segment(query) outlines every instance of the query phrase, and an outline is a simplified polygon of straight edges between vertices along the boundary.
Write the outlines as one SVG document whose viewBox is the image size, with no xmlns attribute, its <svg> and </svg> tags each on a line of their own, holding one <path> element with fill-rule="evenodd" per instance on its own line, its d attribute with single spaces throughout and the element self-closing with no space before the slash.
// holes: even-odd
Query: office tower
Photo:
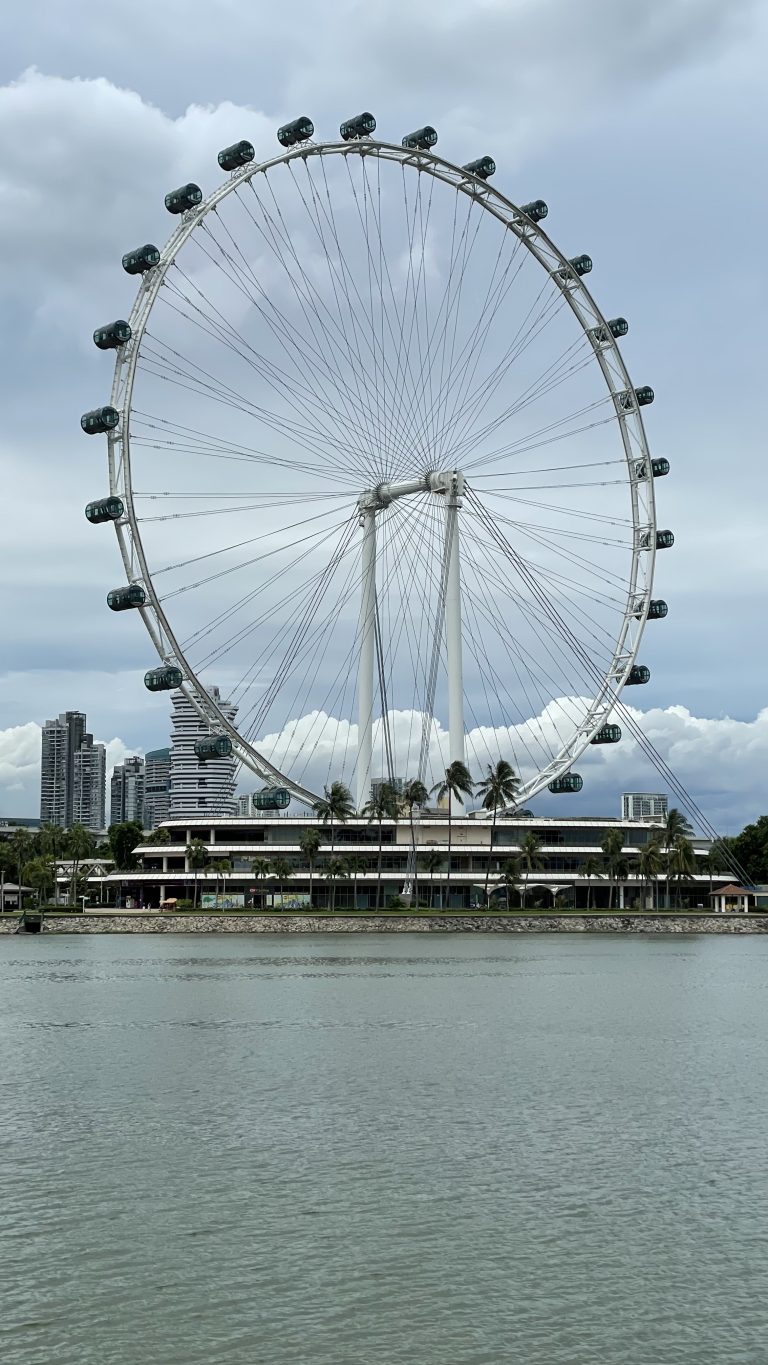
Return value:
<svg viewBox="0 0 768 1365">
<path fill-rule="evenodd" d="M 237 760 L 234 755 L 200 761 L 194 751 L 195 741 L 210 737 L 210 729 L 202 720 L 192 704 L 182 692 L 175 692 L 173 701 L 172 722 L 170 813 L 171 817 L 205 815 L 234 815 L 238 812 L 235 794 Z M 210 687 L 208 691 L 228 721 L 234 721 L 238 706 L 221 700 L 218 687 Z"/>
<path fill-rule="evenodd" d="M 249 817 L 254 814 L 253 799 L 252 793 L 245 795 L 241 795 L 237 797 L 237 814 L 242 817 Z"/>
<path fill-rule="evenodd" d="M 627 820 L 665 820 L 668 810 L 668 798 L 666 794 L 637 793 L 631 793 L 622 795 L 622 819 Z"/>
<path fill-rule="evenodd" d="M 74 822 L 74 759 L 85 735 L 86 714 L 75 711 L 68 711 L 59 715 L 57 720 L 46 721 L 42 732 L 41 793 L 40 814 L 42 822 L 67 828 Z"/>
<path fill-rule="evenodd" d="M 144 829 L 153 830 L 170 815 L 170 786 L 171 752 L 169 747 L 148 752 L 145 757 L 144 778 L 143 813 Z"/>
<path fill-rule="evenodd" d="M 106 750 L 103 744 L 94 743 L 92 735 L 85 733 L 74 755 L 73 808 L 73 822 L 81 824 L 94 833 L 101 833 L 105 828 L 106 778 Z"/>
<path fill-rule="evenodd" d="M 133 756 L 114 768 L 111 779 L 110 802 L 110 825 L 131 821 L 143 823 L 144 786 L 145 780 L 145 762 L 142 757 Z"/>
</svg>

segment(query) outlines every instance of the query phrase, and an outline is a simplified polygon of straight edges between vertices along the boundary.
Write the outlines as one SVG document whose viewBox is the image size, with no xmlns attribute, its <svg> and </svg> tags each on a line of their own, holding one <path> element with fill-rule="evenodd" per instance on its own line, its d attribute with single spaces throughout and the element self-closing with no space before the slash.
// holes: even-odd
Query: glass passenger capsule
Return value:
<svg viewBox="0 0 768 1365">
<path fill-rule="evenodd" d="M 670 548 L 674 545 L 674 535 L 672 531 L 667 529 L 656 532 L 656 547 L 658 550 Z"/>
<path fill-rule="evenodd" d="M 234 170 L 253 161 L 255 157 L 255 150 L 252 144 L 246 140 L 241 140 L 219 151 L 217 158 L 220 169 L 227 171 Z"/>
<path fill-rule="evenodd" d="M 85 512 L 86 519 L 93 524 L 98 524 L 109 521 L 118 521 L 124 514 L 124 506 L 122 500 L 116 496 L 110 496 L 105 498 L 91 502 L 86 505 Z"/>
<path fill-rule="evenodd" d="M 583 779 L 578 773 L 567 773 L 548 784 L 548 790 L 554 794 L 568 794 L 577 793 L 581 791 L 583 787 Z"/>
<path fill-rule="evenodd" d="M 369 112 L 364 112 L 340 124 L 340 136 L 342 140 L 347 141 L 369 136 L 376 130 L 376 118 Z"/>
<path fill-rule="evenodd" d="M 124 270 L 131 275 L 144 273 L 158 264 L 160 259 L 160 253 L 157 247 L 152 244 L 148 244 L 127 253 L 122 258 L 122 265 Z"/>
<path fill-rule="evenodd" d="M 252 799 L 254 808 L 258 810 L 266 810 L 285 809 L 290 803 L 290 794 L 285 788 L 266 788 L 254 794 Z"/>
<path fill-rule="evenodd" d="M 175 215 L 179 215 L 200 204 L 203 197 L 201 188 L 192 181 L 165 195 L 164 200 L 165 206 L 168 212 Z"/>
<path fill-rule="evenodd" d="M 650 671 L 647 666 L 634 664 L 631 668 L 626 679 L 625 685 L 638 685 L 647 684 L 650 679 Z"/>
<path fill-rule="evenodd" d="M 427 125 L 403 137 L 401 145 L 405 148 L 426 150 L 436 145 L 439 136 L 433 127 Z"/>
<path fill-rule="evenodd" d="M 652 475 L 654 478 L 663 477 L 669 474 L 670 470 L 670 462 L 665 458 L 660 458 L 651 460 Z"/>
<path fill-rule="evenodd" d="M 132 333 L 128 322 L 121 318 L 103 327 L 96 329 L 93 334 L 93 339 L 97 348 L 104 350 L 115 349 L 123 345 L 130 340 Z"/>
<path fill-rule="evenodd" d="M 580 277 L 591 272 L 593 265 L 592 259 L 586 253 L 569 259 L 569 263 L 576 275 Z"/>
<path fill-rule="evenodd" d="M 475 176 L 483 180 L 486 180 L 496 173 L 496 164 L 490 156 L 485 156 L 464 165 L 462 169 L 466 172 Z"/>
<path fill-rule="evenodd" d="M 182 682 L 182 671 L 176 666 L 167 664 L 160 667 L 149 670 L 144 674 L 144 685 L 150 692 L 168 691 L 180 687 Z"/>
<path fill-rule="evenodd" d="M 302 116 L 279 128 L 277 132 L 277 139 L 283 147 L 291 147 L 311 138 L 314 132 L 314 125 L 308 117 Z"/>
<path fill-rule="evenodd" d="M 601 342 L 607 342 L 610 336 L 616 339 L 627 335 L 629 328 L 627 320 L 621 317 L 607 321 L 606 327 L 599 326 L 591 330 L 596 341 Z"/>
<path fill-rule="evenodd" d="M 616 724 L 610 723 L 601 727 L 592 738 L 590 744 L 597 745 L 614 744 L 620 742 L 622 734 L 620 727 Z"/>
<path fill-rule="evenodd" d="M 522 206 L 520 211 L 533 221 L 536 222 L 540 221 L 548 215 L 548 207 L 545 201 L 538 199 Z"/>
<path fill-rule="evenodd" d="M 207 736 L 195 742 L 194 747 L 195 756 L 202 762 L 211 759 L 227 757 L 232 753 L 232 740 L 226 735 L 220 734 Z"/>
<path fill-rule="evenodd" d="M 640 407 L 652 404 L 655 397 L 654 391 L 651 387 L 646 385 L 635 389 L 634 391 L 638 406 Z"/>
<path fill-rule="evenodd" d="M 668 604 L 663 599 L 650 600 L 647 618 L 649 620 L 664 619 L 668 614 Z"/>
<path fill-rule="evenodd" d="M 82 415 L 80 421 L 82 430 L 87 434 L 99 434 L 113 430 L 119 423 L 119 412 L 113 407 L 108 405 L 90 411 Z"/>
<path fill-rule="evenodd" d="M 139 584 L 132 584 L 112 590 L 107 594 L 107 606 L 114 611 L 121 611 L 138 608 L 144 606 L 146 602 L 146 595 L 144 589 Z"/>
</svg>

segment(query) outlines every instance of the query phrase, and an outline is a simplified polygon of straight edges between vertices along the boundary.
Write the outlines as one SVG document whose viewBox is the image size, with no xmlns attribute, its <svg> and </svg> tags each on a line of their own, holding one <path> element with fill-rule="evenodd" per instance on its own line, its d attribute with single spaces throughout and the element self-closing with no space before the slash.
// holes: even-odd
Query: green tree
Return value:
<svg viewBox="0 0 768 1365">
<path fill-rule="evenodd" d="M 270 864 L 268 859 L 262 857 L 254 859 L 251 863 L 251 873 L 257 881 L 266 880 L 270 875 Z"/>
<path fill-rule="evenodd" d="M 430 877 L 429 888 L 429 901 L 430 907 L 434 908 L 435 889 L 432 879 L 436 873 L 442 869 L 444 862 L 443 855 L 435 850 L 433 850 L 421 856 L 421 865 L 423 869 Z M 440 904 L 440 908 L 442 908 L 442 888 L 438 888 Z"/>
<path fill-rule="evenodd" d="M 414 889 L 414 903 L 418 908 L 418 863 L 416 852 L 414 817 L 414 809 L 424 807 L 428 800 L 429 793 L 424 783 L 417 779 L 412 779 L 406 783 L 402 795 L 402 804 L 408 813 L 410 832 L 411 856 L 411 864 L 413 869 Z"/>
<path fill-rule="evenodd" d="M 507 913 L 510 911 L 510 891 L 519 889 L 521 867 L 519 858 L 506 858 L 501 865 L 499 879 L 499 883 L 505 887 Z"/>
<path fill-rule="evenodd" d="M 382 861 L 382 830 L 384 818 L 396 820 L 399 812 L 399 797 L 394 787 L 387 783 L 381 783 L 377 790 L 376 795 L 371 797 L 364 807 L 362 812 L 370 824 L 375 818 L 378 822 L 379 837 L 378 842 L 377 875 L 376 910 L 380 909 Z"/>
<path fill-rule="evenodd" d="M 134 849 L 143 841 L 143 829 L 140 822 L 134 821 L 111 825 L 108 830 L 108 840 L 110 851 L 110 855 L 114 861 L 116 870 L 121 871 L 129 871 L 135 869 L 137 861 L 134 855 Z"/>
<path fill-rule="evenodd" d="M 676 898 L 679 909 L 681 905 L 681 882 L 695 873 L 696 867 L 696 857 L 691 841 L 683 834 L 677 834 L 667 855 L 668 874 L 676 881 Z"/>
<path fill-rule="evenodd" d="M 34 852 L 34 844 L 33 837 L 27 830 L 17 829 L 11 835 L 9 841 L 17 883 L 19 887 L 19 909 L 22 907 L 22 893 L 21 888 L 25 880 L 26 866 L 33 856 Z"/>
<path fill-rule="evenodd" d="M 606 831 L 601 843 L 605 867 L 609 880 L 609 910 L 613 907 L 615 885 L 626 873 L 626 865 L 623 853 L 624 834 L 622 829 L 614 827 Z"/>
<path fill-rule="evenodd" d="M 171 843 L 171 836 L 170 832 L 166 827 L 160 826 L 151 832 L 144 841 L 149 845 L 156 846 L 165 846 Z"/>
<path fill-rule="evenodd" d="M 690 838 L 693 833 L 693 829 L 687 818 L 678 808 L 672 807 L 668 811 L 664 821 L 663 844 L 667 865 L 665 889 L 667 908 L 670 904 L 671 853 L 674 843 L 678 837 Z"/>
<path fill-rule="evenodd" d="M 592 909 L 592 891 L 591 880 L 599 878 L 602 874 L 603 868 L 603 864 L 597 856 L 593 855 L 588 855 L 581 865 L 581 875 L 587 879 L 587 910 Z"/>
<path fill-rule="evenodd" d="M 227 875 L 232 869 L 232 865 L 231 860 L 227 857 L 217 857 L 213 863 L 214 870 L 216 874 L 216 889 L 217 901 L 219 896 L 219 887 L 221 884 L 221 898 L 226 899 L 226 879 Z"/>
<path fill-rule="evenodd" d="M 446 769 L 443 779 L 433 787 L 432 794 L 437 794 L 438 803 L 448 797 L 448 872 L 446 886 L 446 907 L 450 909 L 450 892 L 452 837 L 452 807 L 454 799 L 459 800 L 465 795 L 471 796 L 473 792 L 473 784 L 468 770 L 465 764 L 458 760 L 454 760 Z"/>
<path fill-rule="evenodd" d="M 340 858 L 331 856 L 327 861 L 323 870 L 323 876 L 329 881 L 330 891 L 330 909 L 331 913 L 335 913 L 335 905 L 336 887 L 339 879 L 345 876 L 347 869 L 346 861 Z"/>
<path fill-rule="evenodd" d="M 487 904 L 491 861 L 494 845 L 498 808 L 510 806 L 515 800 L 519 791 L 519 780 L 510 764 L 505 759 L 499 759 L 495 766 L 487 765 L 487 776 L 477 785 L 477 795 L 482 797 L 482 808 L 493 812 L 492 819 L 490 849 L 487 862 L 484 893 Z"/>
<path fill-rule="evenodd" d="M 25 873 L 28 884 L 38 891 L 41 900 L 46 900 L 51 898 L 55 885 L 55 872 L 56 864 L 54 859 L 49 856 L 38 855 L 30 860 L 25 866 Z"/>
<path fill-rule="evenodd" d="M 40 828 L 37 835 L 38 850 L 41 855 L 51 857 L 55 859 L 61 857 L 66 841 L 66 832 L 62 827 L 45 822 Z"/>
<path fill-rule="evenodd" d="M 753 883 L 768 883 L 768 815 L 762 815 L 754 822 L 747 824 L 737 836 L 719 841 L 725 865 L 732 858 L 743 869 L 747 880 Z"/>
<path fill-rule="evenodd" d="M 194 906 L 198 906 L 199 894 L 199 878 L 198 874 L 209 866 L 209 856 L 207 848 L 204 842 L 200 840 L 192 840 L 187 846 L 185 852 L 188 868 L 194 872 Z"/>
<path fill-rule="evenodd" d="M 309 890 L 310 910 L 312 907 L 312 896 L 314 864 L 321 845 L 320 832 L 315 828 L 310 827 L 302 830 L 299 839 L 299 850 L 308 863 L 309 873 Z"/>
<path fill-rule="evenodd" d="M 362 858 L 352 854 L 344 859 L 344 863 L 346 874 L 353 880 L 353 899 L 354 909 L 357 910 L 357 892 L 356 887 L 358 874 L 367 870 L 367 862 Z"/>
<path fill-rule="evenodd" d="M 646 892 L 650 887 L 653 910 L 657 908 L 657 879 L 665 864 L 665 858 L 662 840 L 660 836 L 653 836 L 639 849 L 638 860 L 638 871 Z"/>
<path fill-rule="evenodd" d="M 271 861 L 271 874 L 276 883 L 278 891 L 282 902 L 283 886 L 284 882 L 291 876 L 292 868 L 292 864 L 286 859 L 282 857 L 277 857 Z"/>
<path fill-rule="evenodd" d="M 322 822 L 324 826 L 329 824 L 330 830 L 330 842 L 331 854 L 334 850 L 334 832 L 336 824 L 344 824 L 354 814 L 354 804 L 349 790 L 342 782 L 336 781 L 331 784 L 330 788 L 326 787 L 324 793 L 324 798 L 317 802 L 313 808 L 315 814 Z"/>
<path fill-rule="evenodd" d="M 96 840 L 92 833 L 85 828 L 81 823 L 74 823 L 67 832 L 66 851 L 72 862 L 71 887 L 71 903 L 76 904 L 78 880 L 78 869 L 82 860 L 92 856 L 95 848 Z"/>
<path fill-rule="evenodd" d="M 520 847 L 520 857 L 524 873 L 524 885 L 521 900 L 522 908 L 526 906 L 529 879 L 532 874 L 540 870 L 543 865 L 541 854 L 541 840 L 533 830 L 528 830 L 523 838 Z"/>
<path fill-rule="evenodd" d="M 709 878 L 709 892 L 710 898 L 708 902 L 709 908 L 712 909 L 713 879 L 715 875 L 721 874 L 727 870 L 726 863 L 726 854 L 720 841 L 714 843 L 704 858 L 703 863 Z"/>
</svg>

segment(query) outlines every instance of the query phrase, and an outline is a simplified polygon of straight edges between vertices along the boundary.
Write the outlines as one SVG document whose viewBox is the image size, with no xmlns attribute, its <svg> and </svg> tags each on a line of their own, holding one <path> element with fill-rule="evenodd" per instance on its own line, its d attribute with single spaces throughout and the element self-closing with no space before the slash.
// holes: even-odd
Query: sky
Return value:
<svg viewBox="0 0 768 1365">
<path fill-rule="evenodd" d="M 193 178 L 208 192 L 217 181 L 215 151 L 243 135 L 270 151 L 276 127 L 302 111 L 313 118 L 318 136 L 333 136 L 341 118 L 367 107 L 393 138 L 427 120 L 440 129 L 440 148 L 458 162 L 492 150 L 499 183 L 516 202 L 546 197 L 556 242 L 594 257 L 593 289 L 608 313 L 631 319 L 624 351 L 633 376 L 657 392 L 646 421 L 652 452 L 670 459 L 673 474 L 659 486 L 660 524 L 675 530 L 675 549 L 659 558 L 656 592 L 670 603 L 669 619 L 648 628 L 641 655 L 653 673 L 638 715 L 652 740 L 721 832 L 732 832 L 765 810 L 768 732 L 764 595 L 766 578 L 764 397 L 766 281 L 765 84 L 768 11 L 751 0 L 637 0 L 631 7 L 608 0 L 384 0 L 378 4 L 255 6 L 244 0 L 153 0 L 119 8 L 94 0 L 40 0 L 28 7 L 5 7 L 0 22 L 0 455 L 3 474 L 0 573 L 0 815 L 36 815 L 39 801 L 39 726 L 65 708 L 85 710 L 94 735 L 109 745 L 109 763 L 168 742 L 168 699 L 148 696 L 141 682 L 150 649 L 139 620 L 111 617 L 103 593 L 122 579 L 114 537 L 85 523 L 83 503 L 104 490 L 104 447 L 81 436 L 78 419 L 105 391 L 104 360 L 90 342 L 93 326 L 128 313 L 135 287 L 119 267 L 124 249 L 169 235 L 161 196 L 171 186 Z M 586 784 L 578 805 L 538 799 L 540 813 L 613 813 L 623 790 L 657 790 L 659 780 L 632 743 L 591 753 L 578 765 Z"/>
</svg>

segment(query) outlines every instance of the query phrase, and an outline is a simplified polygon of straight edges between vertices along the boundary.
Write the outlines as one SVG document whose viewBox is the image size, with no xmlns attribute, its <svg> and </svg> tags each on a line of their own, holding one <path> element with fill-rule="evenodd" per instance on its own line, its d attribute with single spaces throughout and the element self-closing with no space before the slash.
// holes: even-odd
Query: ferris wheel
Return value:
<svg viewBox="0 0 768 1365">
<path fill-rule="evenodd" d="M 209 728 L 199 757 L 232 752 L 270 787 L 312 803 L 331 779 L 345 780 L 363 806 L 374 778 L 418 777 L 430 787 L 457 758 L 477 773 L 504 756 L 519 773 L 521 805 L 543 789 L 575 793 L 583 783 L 572 767 L 587 745 L 617 743 L 622 735 L 610 716 L 623 686 L 647 683 L 650 671 L 636 660 L 645 622 L 667 616 L 666 602 L 651 598 L 656 551 L 673 544 L 672 532 L 657 530 L 653 484 L 670 466 L 649 453 L 641 414 L 654 391 L 633 386 L 617 343 L 629 330 L 624 318 L 604 316 L 586 286 L 590 257 L 564 255 L 541 227 L 549 210 L 540 198 L 518 206 L 489 183 L 497 167 L 488 155 L 461 167 L 436 154 L 437 132 L 426 126 L 394 143 L 374 140 L 375 118 L 367 113 L 343 123 L 338 141 L 320 142 L 306 117 L 278 129 L 279 154 L 261 162 L 247 140 L 218 153 L 226 178 L 207 197 L 191 182 L 165 196 L 165 207 L 179 221 L 163 249 L 147 243 L 123 256 L 123 269 L 140 280 L 131 315 L 96 330 L 94 343 L 117 358 L 109 404 L 82 416 L 82 430 L 108 437 L 109 495 L 87 505 L 88 520 L 114 523 L 128 583 L 107 596 L 112 610 L 138 609 L 160 660 L 144 677 L 150 692 L 182 688 Z"/>
</svg>

